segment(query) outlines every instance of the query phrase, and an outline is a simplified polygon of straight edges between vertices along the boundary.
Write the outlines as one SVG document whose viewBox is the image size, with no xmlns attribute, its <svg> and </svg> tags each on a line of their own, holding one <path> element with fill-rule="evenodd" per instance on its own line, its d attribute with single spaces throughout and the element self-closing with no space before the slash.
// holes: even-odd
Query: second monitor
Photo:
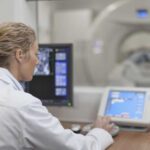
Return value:
<svg viewBox="0 0 150 150">
<path fill-rule="evenodd" d="M 100 106 L 98 115 L 106 116 L 110 116 L 112 120 L 113 121 L 120 125 L 128 126 L 141 127 L 146 127 L 150 125 L 150 116 L 149 118 L 150 111 L 149 106 L 150 108 L 150 90 L 147 88 L 127 87 L 107 87 L 105 91 L 101 100 L 101 104 Z"/>
</svg>

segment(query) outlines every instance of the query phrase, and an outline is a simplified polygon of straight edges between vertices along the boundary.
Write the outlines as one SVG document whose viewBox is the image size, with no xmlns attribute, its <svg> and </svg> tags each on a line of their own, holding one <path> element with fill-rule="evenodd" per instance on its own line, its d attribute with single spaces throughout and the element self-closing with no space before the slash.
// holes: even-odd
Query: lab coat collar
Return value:
<svg viewBox="0 0 150 150">
<path fill-rule="evenodd" d="M 11 85 L 14 89 L 21 91 L 23 91 L 23 87 L 21 85 L 14 77 L 10 72 L 10 71 L 5 68 L 0 67 L 0 80 L 1 80 L 7 84 Z"/>
</svg>

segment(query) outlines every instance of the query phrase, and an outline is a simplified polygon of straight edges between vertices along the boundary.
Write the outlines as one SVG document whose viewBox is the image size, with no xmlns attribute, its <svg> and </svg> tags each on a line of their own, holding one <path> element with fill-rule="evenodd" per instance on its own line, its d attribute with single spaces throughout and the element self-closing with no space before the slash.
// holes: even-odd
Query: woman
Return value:
<svg viewBox="0 0 150 150">
<path fill-rule="evenodd" d="M 34 69 L 38 63 L 38 59 L 37 55 L 38 51 L 38 43 L 37 45 L 35 34 L 32 28 L 22 23 L 5 23 L 0 25 L 0 132 L 1 130 L 0 138 L 0 149 L 3 150 L 102 150 L 109 146 L 113 141 L 109 131 L 111 131 L 113 126 L 110 122 L 110 118 L 106 117 L 99 117 L 96 121 L 93 128 L 86 136 L 79 134 L 74 133 L 68 129 L 64 129 L 58 120 L 52 114 L 47 111 L 46 107 L 42 106 L 41 101 L 35 97 L 29 94 L 24 92 L 22 87 L 18 81 L 28 81 L 32 80 Z"/>
</svg>

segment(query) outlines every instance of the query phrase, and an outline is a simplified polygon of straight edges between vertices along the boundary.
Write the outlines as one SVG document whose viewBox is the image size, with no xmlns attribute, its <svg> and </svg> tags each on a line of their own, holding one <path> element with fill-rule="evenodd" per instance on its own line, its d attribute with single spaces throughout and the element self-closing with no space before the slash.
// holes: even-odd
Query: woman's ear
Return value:
<svg viewBox="0 0 150 150">
<path fill-rule="evenodd" d="M 21 63 L 23 59 L 24 55 L 21 49 L 17 49 L 15 53 L 15 57 L 17 61 Z"/>
</svg>

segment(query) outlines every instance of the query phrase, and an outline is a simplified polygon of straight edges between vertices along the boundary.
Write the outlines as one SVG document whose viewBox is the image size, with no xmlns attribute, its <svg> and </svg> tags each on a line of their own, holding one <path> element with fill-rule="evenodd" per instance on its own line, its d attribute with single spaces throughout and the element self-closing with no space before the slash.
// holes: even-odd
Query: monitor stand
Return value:
<svg viewBox="0 0 150 150">
<path fill-rule="evenodd" d="M 140 132 L 146 132 L 150 129 L 147 127 L 143 127 L 129 126 L 119 125 L 121 131 L 127 131 Z"/>
</svg>

